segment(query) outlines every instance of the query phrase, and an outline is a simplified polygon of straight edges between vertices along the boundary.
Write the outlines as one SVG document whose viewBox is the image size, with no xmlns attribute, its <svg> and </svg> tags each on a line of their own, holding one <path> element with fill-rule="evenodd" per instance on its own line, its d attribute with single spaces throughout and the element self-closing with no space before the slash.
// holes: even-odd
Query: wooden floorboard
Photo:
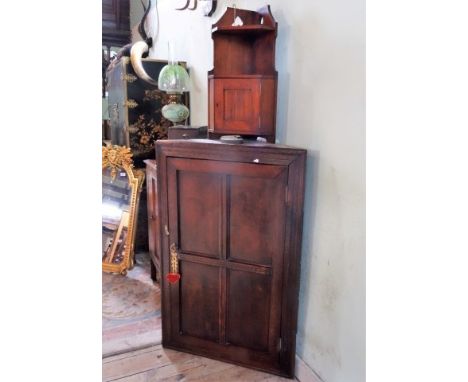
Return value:
<svg viewBox="0 0 468 382">
<path fill-rule="evenodd" d="M 103 358 L 103 381 L 108 382 L 114 381 L 125 382 L 145 382 L 162 381 L 166 382 L 195 381 L 213 382 L 224 381 L 251 381 L 274 382 L 287 381 L 291 382 L 292 380 L 253 370 L 223 362 L 168 349 L 165 349 L 158 345 L 110 357 Z"/>
</svg>

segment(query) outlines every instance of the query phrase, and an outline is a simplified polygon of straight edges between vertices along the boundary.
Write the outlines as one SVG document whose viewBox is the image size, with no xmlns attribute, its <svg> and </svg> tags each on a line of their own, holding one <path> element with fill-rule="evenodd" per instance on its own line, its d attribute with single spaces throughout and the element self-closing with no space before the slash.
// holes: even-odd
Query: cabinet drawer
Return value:
<svg viewBox="0 0 468 382">
<path fill-rule="evenodd" d="M 188 139 L 203 138 L 207 138 L 207 127 L 205 126 L 198 127 L 186 126 L 173 126 L 168 128 L 168 139 Z"/>
</svg>

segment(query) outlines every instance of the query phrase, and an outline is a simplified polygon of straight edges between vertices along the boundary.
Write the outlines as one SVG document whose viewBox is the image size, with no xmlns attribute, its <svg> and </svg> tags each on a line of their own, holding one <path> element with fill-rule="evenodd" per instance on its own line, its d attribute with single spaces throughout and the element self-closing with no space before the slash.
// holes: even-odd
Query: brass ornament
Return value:
<svg viewBox="0 0 468 382">
<path fill-rule="evenodd" d="M 177 250 L 174 243 L 172 243 L 170 247 L 171 263 L 171 272 L 174 273 L 178 273 L 178 259 Z"/>
</svg>

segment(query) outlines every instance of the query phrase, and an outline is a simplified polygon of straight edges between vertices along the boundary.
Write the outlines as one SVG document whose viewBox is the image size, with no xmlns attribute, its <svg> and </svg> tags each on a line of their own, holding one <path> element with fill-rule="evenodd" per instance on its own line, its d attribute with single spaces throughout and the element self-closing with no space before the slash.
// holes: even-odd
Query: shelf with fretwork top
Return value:
<svg viewBox="0 0 468 382">
<path fill-rule="evenodd" d="M 268 33 L 272 31 L 275 31 L 275 27 L 259 24 L 261 25 L 257 25 L 227 26 L 221 26 L 212 28 L 212 33 L 223 34 L 259 34 Z"/>
</svg>

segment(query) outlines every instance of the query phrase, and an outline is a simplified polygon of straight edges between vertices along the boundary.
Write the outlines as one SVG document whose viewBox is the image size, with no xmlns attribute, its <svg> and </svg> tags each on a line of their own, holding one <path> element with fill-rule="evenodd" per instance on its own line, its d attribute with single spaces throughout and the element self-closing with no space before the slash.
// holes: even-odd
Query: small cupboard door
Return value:
<svg viewBox="0 0 468 382">
<path fill-rule="evenodd" d="M 214 125 L 216 132 L 224 133 L 251 134 L 259 129 L 261 116 L 260 109 L 261 81 L 249 79 L 212 79 L 214 86 Z"/>
<path fill-rule="evenodd" d="M 272 77 L 265 77 L 259 76 L 255 79 L 248 75 L 247 78 L 209 78 L 209 131 L 218 134 L 232 134 L 273 136 L 274 142 L 275 128 L 276 102 L 276 79 Z"/>
<path fill-rule="evenodd" d="M 173 244 L 177 250 L 180 279 L 177 283 L 169 284 L 168 300 L 163 302 L 163 345 L 264 369 L 280 372 L 280 337 L 283 279 L 283 260 L 286 223 L 286 197 L 288 177 L 288 166 L 268 165 L 179 158 L 167 158 L 167 188 L 168 244 Z M 169 248 L 163 249 L 164 278 L 168 271 Z"/>
</svg>

